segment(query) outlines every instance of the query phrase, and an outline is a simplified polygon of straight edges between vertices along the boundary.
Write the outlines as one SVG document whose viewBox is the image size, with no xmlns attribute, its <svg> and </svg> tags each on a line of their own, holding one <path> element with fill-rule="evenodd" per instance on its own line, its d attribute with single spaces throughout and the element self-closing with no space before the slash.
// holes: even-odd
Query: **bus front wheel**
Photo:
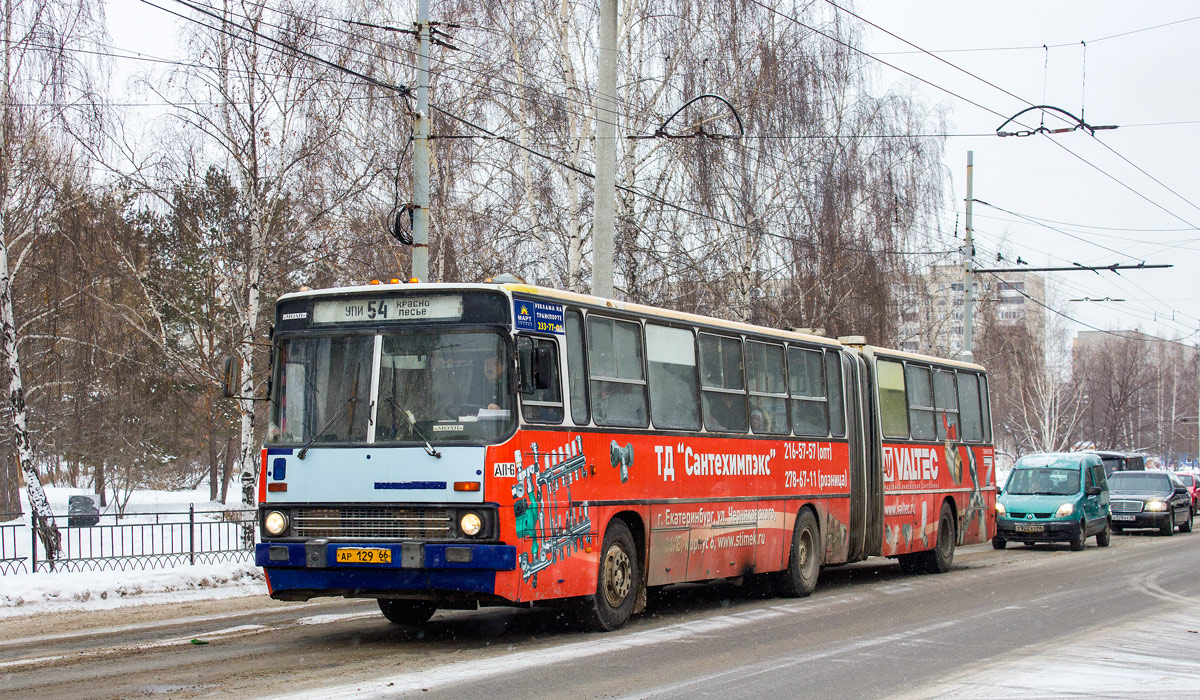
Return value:
<svg viewBox="0 0 1200 700">
<path fill-rule="evenodd" d="M 584 625 L 596 631 L 612 631 L 624 625 L 632 614 L 642 584 L 641 569 L 634 540 L 628 527 L 623 521 L 614 519 L 606 530 L 600 554 L 596 593 L 585 601 L 582 612 Z"/>
<path fill-rule="evenodd" d="M 778 574 L 777 583 L 780 594 L 789 597 L 805 597 L 811 594 L 815 588 L 824 554 L 816 519 L 810 510 L 802 509 L 797 516 L 787 568 Z"/>
<path fill-rule="evenodd" d="M 429 601 L 394 599 L 377 599 L 382 614 L 391 622 L 400 625 L 413 625 L 423 623 L 429 620 L 438 608 L 435 603 Z"/>
</svg>

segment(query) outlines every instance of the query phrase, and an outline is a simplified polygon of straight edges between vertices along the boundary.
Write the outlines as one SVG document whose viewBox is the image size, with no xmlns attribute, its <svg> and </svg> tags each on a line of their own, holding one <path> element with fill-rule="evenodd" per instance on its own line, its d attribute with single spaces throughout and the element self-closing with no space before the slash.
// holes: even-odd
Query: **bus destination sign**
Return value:
<svg viewBox="0 0 1200 700">
<path fill-rule="evenodd" d="M 321 324 L 418 321 L 425 320 L 460 320 L 463 313 L 463 301 L 460 295 L 443 295 L 439 296 L 408 296 L 344 299 L 316 302 L 313 307 L 313 324 Z"/>
</svg>

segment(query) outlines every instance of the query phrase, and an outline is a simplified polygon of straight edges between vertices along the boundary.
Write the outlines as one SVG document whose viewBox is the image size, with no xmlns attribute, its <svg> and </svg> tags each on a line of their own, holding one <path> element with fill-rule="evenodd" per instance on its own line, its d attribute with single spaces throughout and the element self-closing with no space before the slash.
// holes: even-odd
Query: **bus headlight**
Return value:
<svg viewBox="0 0 1200 700">
<path fill-rule="evenodd" d="M 1058 508 L 1056 512 L 1055 517 L 1066 517 L 1072 515 L 1074 511 L 1074 507 L 1073 503 L 1064 503 Z"/>
<path fill-rule="evenodd" d="M 277 511 L 270 511 L 264 519 L 264 529 L 269 535 L 276 536 L 282 535 L 288 529 L 288 518 L 284 513 Z"/>
<path fill-rule="evenodd" d="M 483 525 L 482 521 L 479 515 L 473 512 L 467 512 L 461 516 L 459 525 L 461 533 L 467 536 L 473 537 L 477 535 L 481 532 Z"/>
</svg>

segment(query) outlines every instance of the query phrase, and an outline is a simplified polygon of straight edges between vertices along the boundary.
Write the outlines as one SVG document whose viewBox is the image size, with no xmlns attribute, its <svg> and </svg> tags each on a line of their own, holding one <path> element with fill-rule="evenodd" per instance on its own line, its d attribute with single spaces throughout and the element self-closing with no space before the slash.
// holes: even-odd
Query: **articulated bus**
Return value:
<svg viewBox="0 0 1200 700">
<path fill-rule="evenodd" d="M 299 601 L 322 595 L 375 598 L 387 619 L 404 625 L 425 622 L 437 609 L 570 604 L 591 629 L 614 630 L 645 605 L 646 590 L 683 582 L 760 577 L 786 596 L 805 596 L 814 590 L 821 568 L 880 556 L 896 558 L 908 573 L 948 571 L 957 545 L 988 542 L 995 532 L 993 466 L 987 376 L 982 366 L 867 346 L 860 337 L 834 340 L 527 285 L 414 283 L 357 286 L 286 294 L 277 304 L 273 337 L 270 421 L 258 487 L 261 539 L 255 551 L 273 598 Z"/>
</svg>

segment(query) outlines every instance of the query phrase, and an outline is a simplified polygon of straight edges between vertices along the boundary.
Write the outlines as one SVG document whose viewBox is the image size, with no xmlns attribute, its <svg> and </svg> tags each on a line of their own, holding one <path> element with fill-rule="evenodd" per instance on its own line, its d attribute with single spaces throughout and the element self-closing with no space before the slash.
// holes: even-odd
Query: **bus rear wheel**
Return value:
<svg viewBox="0 0 1200 700">
<path fill-rule="evenodd" d="M 624 625 L 632 614 L 642 583 L 641 569 L 635 544 L 628 526 L 620 520 L 613 520 L 606 530 L 600 554 L 596 593 L 585 601 L 582 612 L 582 620 L 585 626 L 596 631 L 612 631 Z"/>
<path fill-rule="evenodd" d="M 823 557 L 823 551 L 816 519 L 810 510 L 802 509 L 797 516 L 787 569 L 779 573 L 776 580 L 778 589 L 781 594 L 788 597 L 806 597 L 812 593 L 816 585 Z"/>
<path fill-rule="evenodd" d="M 393 599 L 378 599 L 378 604 L 382 613 L 390 622 L 400 625 L 412 625 L 424 623 L 430 619 L 437 609 L 436 604 L 430 601 Z"/>
</svg>

